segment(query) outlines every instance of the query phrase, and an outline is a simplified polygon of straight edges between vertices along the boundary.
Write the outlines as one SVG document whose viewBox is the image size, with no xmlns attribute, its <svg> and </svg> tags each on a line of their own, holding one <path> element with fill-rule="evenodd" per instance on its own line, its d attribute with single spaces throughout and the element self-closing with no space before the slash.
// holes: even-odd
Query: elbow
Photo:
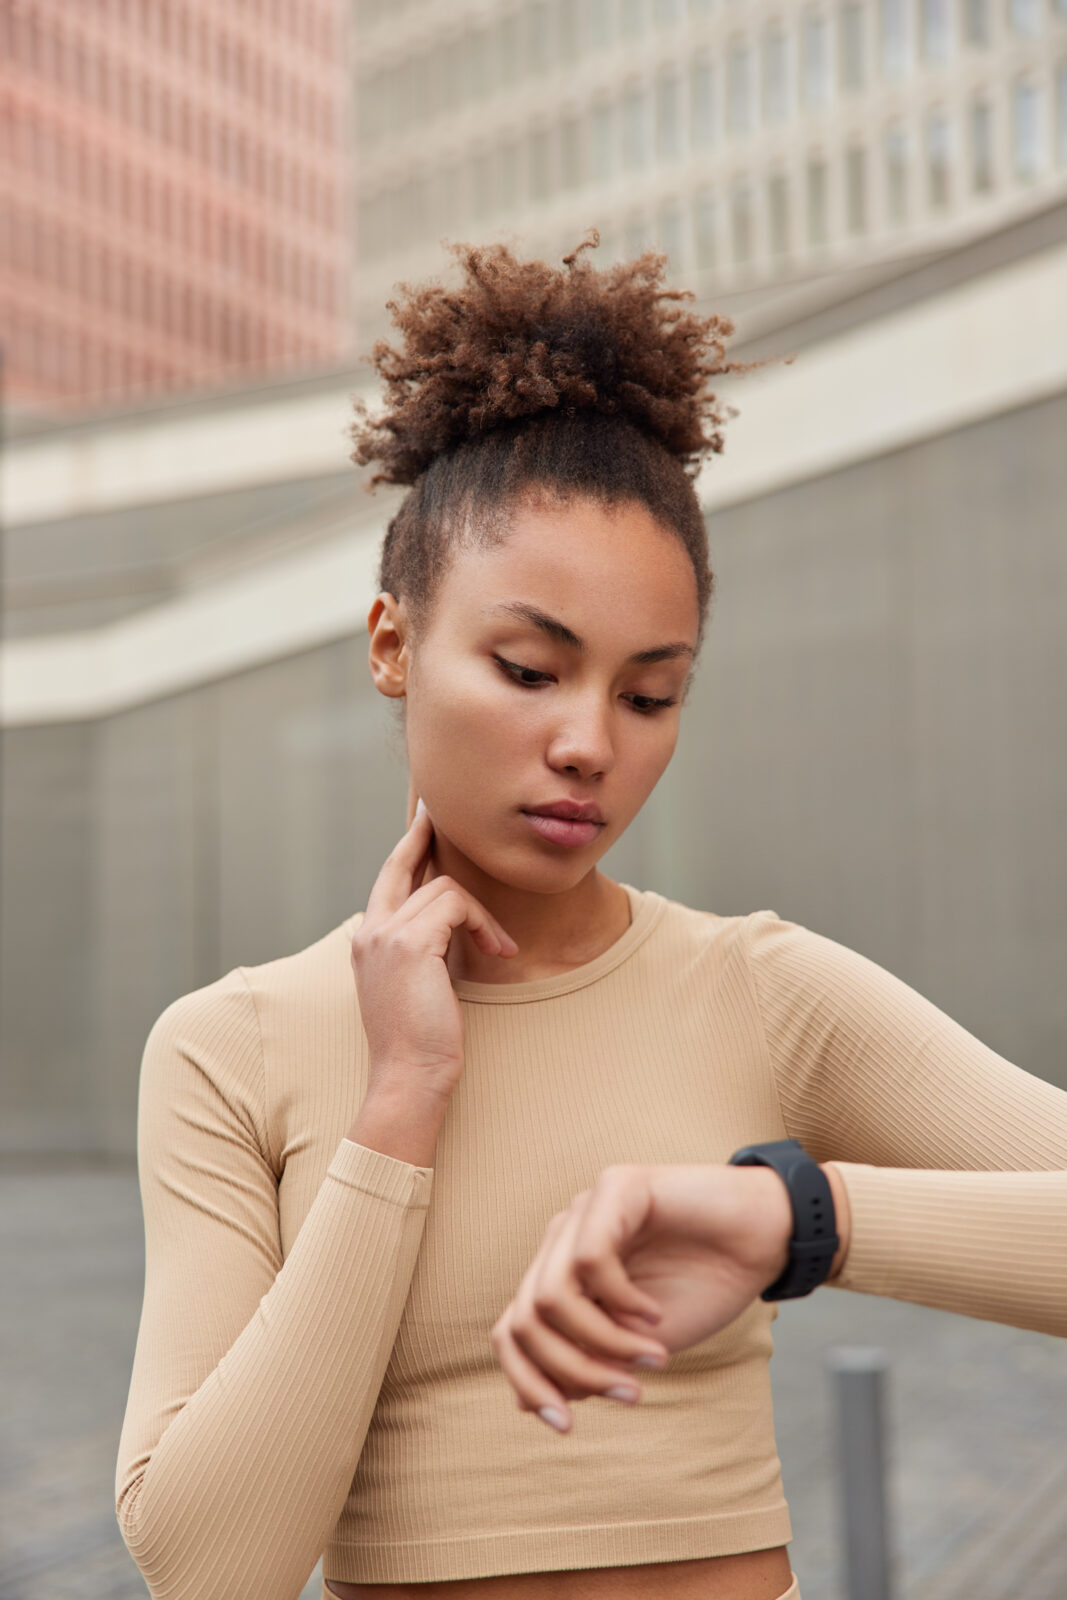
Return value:
<svg viewBox="0 0 1067 1600">
<path fill-rule="evenodd" d="M 169 1509 L 147 1504 L 144 1492 L 145 1472 L 144 1468 L 127 1481 L 116 1496 L 116 1516 L 122 1538 L 152 1597 L 165 1596 L 170 1600 L 225 1600 L 233 1589 L 227 1589 L 224 1574 L 218 1573 L 218 1588 L 204 1582 L 202 1574 L 191 1570 L 190 1559 L 196 1544 Z"/>
</svg>

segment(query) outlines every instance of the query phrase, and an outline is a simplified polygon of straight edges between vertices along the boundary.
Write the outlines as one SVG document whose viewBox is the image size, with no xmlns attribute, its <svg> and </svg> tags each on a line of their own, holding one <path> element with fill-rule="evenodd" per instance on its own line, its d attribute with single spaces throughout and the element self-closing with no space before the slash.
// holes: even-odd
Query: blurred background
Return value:
<svg viewBox="0 0 1067 1600">
<path fill-rule="evenodd" d="M 368 494 L 345 439 L 353 398 L 373 394 L 365 352 L 391 329 L 386 304 L 397 283 L 453 274 L 443 241 L 500 239 L 556 262 L 595 225 L 602 265 L 654 246 L 667 254 L 669 281 L 736 323 L 728 355 L 779 358 L 717 390 L 739 411 L 699 481 L 719 590 L 677 758 L 641 816 L 603 864 L 616 877 L 725 914 L 771 907 L 885 964 L 1009 1059 L 1067 1089 L 1067 751 L 1064 740 L 1067 634 L 1067 0 L 241 0 L 0 0 L 0 1186 L 11 1185 L 1 1236 L 7 1278 L 25 1285 L 0 1322 L 6 1368 L 24 1383 L 10 1439 L 24 1489 L 2 1509 L 17 1555 L 0 1568 L 0 1596 L 145 1592 L 97 1500 L 100 1463 L 117 1442 L 140 1300 L 135 1104 L 141 1046 L 169 1001 L 227 971 L 299 950 L 359 908 L 405 820 L 403 746 L 366 670 L 365 620 L 393 490 Z M 957 1456 L 897 1481 L 930 1525 L 901 1570 L 949 1583 L 949 1546 L 978 1506 L 1031 1507 L 1067 1392 L 1061 1341 L 829 1294 L 777 1325 L 783 1459 L 791 1501 L 831 1492 L 811 1463 L 814 1338 L 879 1314 L 900 1329 L 919 1420 L 952 1391 L 953 1350 L 969 1342 L 968 1426 L 982 1428 L 981 1393 L 999 1410 Z M 807 1596 L 839 1594 L 827 1509 L 806 1506 L 793 1557 Z M 86 1405 L 83 1456 L 71 1451 L 71 1421 L 47 1423 L 61 1369 Z M 64 1544 L 39 1504 L 76 1503 L 82 1471 L 92 1507 Z M 99 1315 L 96 1364 L 70 1367 L 68 1331 Z M 93 1261 L 93 1301 L 61 1297 L 73 1259 Z M 1028 1596 L 1067 1597 L 1067 1555 L 1051 1578 L 1030 1573 Z M 992 1553 L 963 1593 L 999 1600 Z M 1012 1468 L 1002 1456 L 1007 1415 L 1027 1417 Z"/>
</svg>

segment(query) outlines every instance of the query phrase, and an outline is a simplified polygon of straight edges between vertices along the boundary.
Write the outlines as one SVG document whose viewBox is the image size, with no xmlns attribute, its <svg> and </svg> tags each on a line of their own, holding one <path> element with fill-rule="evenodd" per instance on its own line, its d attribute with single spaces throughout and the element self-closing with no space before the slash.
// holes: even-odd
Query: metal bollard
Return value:
<svg viewBox="0 0 1067 1600">
<path fill-rule="evenodd" d="M 858 1347 L 835 1347 L 828 1352 L 827 1364 L 832 1374 L 835 1399 L 841 1514 L 844 1535 L 847 1600 L 891 1600 L 886 1494 L 886 1478 L 883 1400 L 888 1359 L 884 1349 Z"/>
</svg>

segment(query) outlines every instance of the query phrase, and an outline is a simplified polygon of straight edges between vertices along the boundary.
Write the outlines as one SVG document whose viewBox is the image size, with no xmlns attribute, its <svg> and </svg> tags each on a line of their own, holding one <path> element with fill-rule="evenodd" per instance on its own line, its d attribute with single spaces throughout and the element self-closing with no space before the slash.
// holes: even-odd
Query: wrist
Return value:
<svg viewBox="0 0 1067 1600">
<path fill-rule="evenodd" d="M 851 1215 L 846 1186 L 834 1162 L 820 1164 L 820 1168 L 829 1183 L 835 1211 L 835 1227 L 839 1242 L 826 1282 L 832 1282 L 840 1273 L 846 1260 L 850 1241 Z"/>
<path fill-rule="evenodd" d="M 448 1096 L 408 1083 L 377 1083 L 367 1094 L 347 1135 L 352 1141 L 413 1165 L 430 1168 L 434 1162 L 436 1143 L 448 1104 Z"/>
<path fill-rule="evenodd" d="M 749 1166 L 733 1168 L 742 1180 L 739 1195 L 746 1224 L 754 1233 L 752 1243 L 759 1260 L 760 1273 L 768 1284 L 775 1282 L 787 1265 L 793 1228 L 793 1212 L 787 1188 L 777 1173 L 766 1167 Z"/>
</svg>

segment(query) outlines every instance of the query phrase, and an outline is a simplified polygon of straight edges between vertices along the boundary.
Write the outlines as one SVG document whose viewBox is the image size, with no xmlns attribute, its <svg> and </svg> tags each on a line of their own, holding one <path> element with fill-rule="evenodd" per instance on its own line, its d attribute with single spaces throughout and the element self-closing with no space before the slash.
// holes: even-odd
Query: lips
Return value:
<svg viewBox="0 0 1067 1600">
<path fill-rule="evenodd" d="M 593 802 L 558 801 L 530 808 L 522 808 L 526 814 L 560 818 L 566 820 L 603 824 L 604 820 L 599 807 Z"/>
<path fill-rule="evenodd" d="M 599 808 L 593 803 L 560 801 L 539 807 L 522 810 L 529 824 L 541 838 L 554 845 L 576 847 L 590 844 L 598 835 L 604 824 Z"/>
</svg>

